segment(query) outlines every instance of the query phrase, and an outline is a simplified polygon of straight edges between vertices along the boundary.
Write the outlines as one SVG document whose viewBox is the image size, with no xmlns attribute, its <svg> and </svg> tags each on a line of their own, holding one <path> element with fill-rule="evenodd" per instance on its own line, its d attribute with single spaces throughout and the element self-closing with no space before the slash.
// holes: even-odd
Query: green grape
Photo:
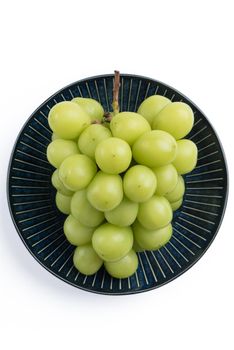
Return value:
<svg viewBox="0 0 234 350">
<path fill-rule="evenodd" d="M 125 278 L 129 277 L 135 273 L 138 267 L 138 259 L 137 255 L 134 250 L 130 250 L 128 254 L 121 259 L 115 262 L 104 262 L 104 265 L 107 271 L 112 277 L 119 278 Z"/>
<path fill-rule="evenodd" d="M 139 107 L 137 112 L 143 116 L 149 123 L 151 126 L 153 121 L 153 120 L 158 113 L 167 105 L 171 103 L 171 101 L 167 98 L 163 96 L 158 95 L 154 95 L 147 98 L 143 101 Z"/>
<path fill-rule="evenodd" d="M 97 228 L 94 232 L 92 239 L 92 244 L 94 249 L 99 256 L 105 261 L 116 261 L 122 258 L 129 252 L 133 245 L 133 235 L 132 231 L 130 227 L 121 227 L 117 226 L 107 223 L 105 223 Z"/>
<path fill-rule="evenodd" d="M 132 150 L 133 154 L 133 158 L 139 163 L 151 167 L 158 167 L 166 165 L 170 163 L 175 159 L 177 148 L 177 144 L 174 138 L 169 134 L 163 131 L 159 130 L 154 130 L 145 133 L 137 139 L 133 146 Z"/>
<path fill-rule="evenodd" d="M 77 154 L 78 150 L 77 146 L 75 142 L 70 140 L 56 139 L 49 144 L 47 148 L 47 158 L 50 164 L 57 168 L 60 166 L 64 159 L 71 155 Z"/>
<path fill-rule="evenodd" d="M 52 141 L 57 140 L 55 139 L 60 139 L 60 137 L 54 133 L 53 132 L 51 137 Z"/>
<path fill-rule="evenodd" d="M 155 194 L 161 196 L 165 195 L 167 193 L 172 191 L 175 187 L 177 183 L 178 179 L 178 174 L 175 168 L 172 164 L 169 164 L 164 166 L 152 169 L 157 179 L 157 186 Z"/>
<path fill-rule="evenodd" d="M 183 177 L 180 174 L 178 177 L 178 181 L 175 188 L 169 193 L 168 192 L 165 196 L 170 203 L 176 202 L 182 197 L 183 197 L 185 190 L 185 185 Z"/>
<path fill-rule="evenodd" d="M 134 237 L 133 248 L 132 249 L 136 252 L 143 252 L 144 250 L 138 243 Z M 133 228 L 135 226 L 132 226 L 132 230 Z"/>
<path fill-rule="evenodd" d="M 123 180 L 123 186 L 125 195 L 131 200 L 135 202 L 144 202 L 148 200 L 154 194 L 157 185 L 157 181 L 153 171 L 145 166 L 141 165 L 135 165 L 128 170 L 125 174 Z"/>
<path fill-rule="evenodd" d="M 102 171 L 111 174 L 118 174 L 126 170 L 130 163 L 132 158 L 132 154 L 131 149 L 127 142 L 118 138 L 110 137 L 100 142 L 97 146 L 95 153 L 95 157 L 97 164 Z"/>
<path fill-rule="evenodd" d="M 125 196 L 118 206 L 111 210 L 104 213 L 106 220 L 110 223 L 119 226 L 129 226 L 135 221 L 138 211 L 138 204 L 131 201 L 127 198 Z"/>
<path fill-rule="evenodd" d="M 171 222 L 172 218 L 172 210 L 170 205 L 167 199 L 163 197 L 157 196 L 152 196 L 148 201 L 140 204 L 137 217 L 139 222 L 146 228 L 150 230 L 153 230 L 161 228 L 167 225 Z"/>
<path fill-rule="evenodd" d="M 75 218 L 71 215 L 69 215 L 66 219 L 64 223 L 64 233 L 68 241 L 75 246 L 82 245 L 89 243 L 91 243 L 93 233 L 95 228 L 89 227 L 87 227 L 82 224 Z"/>
<path fill-rule="evenodd" d="M 58 137 L 69 140 L 76 139 L 85 128 L 89 125 L 91 121 L 89 115 L 76 103 L 69 101 L 65 101 L 58 103 L 50 110 L 48 118 L 49 125 L 53 132 L 57 134 Z"/>
<path fill-rule="evenodd" d="M 100 103 L 95 100 L 91 98 L 87 98 L 78 97 L 74 98 L 71 101 L 77 103 L 89 116 L 91 120 L 91 122 L 97 120 L 103 121 L 102 120 L 104 115 L 104 111 L 103 108 Z"/>
<path fill-rule="evenodd" d="M 70 208 L 72 196 L 68 196 L 61 193 L 57 191 L 55 198 L 56 205 L 59 210 L 60 211 L 65 214 L 70 214 Z"/>
<path fill-rule="evenodd" d="M 117 137 L 126 141 L 131 147 L 137 138 L 146 132 L 151 130 L 150 126 L 146 119 L 139 114 L 132 112 L 121 112 L 113 117 L 110 123 L 110 128 L 114 137 Z"/>
<path fill-rule="evenodd" d="M 53 173 L 51 179 L 52 185 L 60 192 L 65 195 L 69 196 L 73 195 L 73 192 L 67 189 L 62 182 L 59 177 L 59 171 L 57 168 Z"/>
<path fill-rule="evenodd" d="M 173 159 L 173 164 L 177 170 L 178 174 L 185 174 L 190 172 L 195 168 L 197 161 L 197 159 L 198 151 L 196 146 L 195 143 L 190 140 L 186 139 L 181 140 L 177 141 L 177 154 L 174 160 Z"/>
<path fill-rule="evenodd" d="M 181 207 L 181 206 L 183 202 L 183 197 L 181 198 L 175 202 L 170 203 L 172 210 L 175 211 L 180 207 Z"/>
<path fill-rule="evenodd" d="M 53 141 L 59 139 L 63 139 L 57 135 L 58 134 L 52 133 L 51 140 Z M 73 139 L 71 141 L 77 142 L 77 138 Z M 79 147 L 78 149 L 78 153 L 81 153 L 79 151 Z"/>
<path fill-rule="evenodd" d="M 95 227 L 101 224 L 104 220 L 104 214 L 91 206 L 91 205 L 87 198 L 86 194 L 86 190 L 80 190 L 82 191 L 77 191 L 73 196 L 71 202 L 71 212 L 74 217 L 82 224 L 85 226 L 90 227 Z"/>
<path fill-rule="evenodd" d="M 137 221 L 136 221 L 132 227 L 134 235 L 134 237 L 139 246 L 146 250 L 155 250 L 159 249 L 167 243 L 170 239 L 172 235 L 172 225 L 170 224 L 162 228 L 157 229 L 153 230 L 149 230 L 144 227 Z"/>
<path fill-rule="evenodd" d="M 90 158 L 85 155 L 81 154 L 73 155 L 68 157 L 64 160 L 60 166 L 59 171 L 59 178 L 67 188 L 73 191 L 77 191 L 82 189 L 86 187 L 91 181 L 97 171 L 96 165 Z"/>
<path fill-rule="evenodd" d="M 181 102 L 174 102 L 169 104 L 158 114 L 154 117 L 152 125 L 153 129 L 163 130 L 171 134 L 176 140 L 185 137 L 191 130 L 193 126 L 194 120 L 194 115 L 192 110 L 188 104 Z"/>
<path fill-rule="evenodd" d="M 86 275 L 91 275 L 95 273 L 99 270 L 103 263 L 102 259 L 97 255 L 93 248 L 91 244 L 85 244 L 87 245 L 80 246 L 75 249 L 73 257 L 73 262 L 75 267 L 82 273 Z"/>
<path fill-rule="evenodd" d="M 92 158 L 93 159 L 95 159 L 95 151 L 98 144 L 103 140 L 108 138 L 112 136 L 110 130 L 105 127 L 105 126 L 98 124 L 92 124 L 83 131 L 80 136 L 78 140 L 78 146 L 82 153 Z"/>
<path fill-rule="evenodd" d="M 99 171 L 94 178 L 90 184 L 87 189 L 87 197 L 92 206 L 98 210 L 103 211 L 111 210 L 118 206 L 122 200 L 123 196 L 123 191 L 122 180 L 120 176 L 118 175 L 107 174 Z"/>
</svg>

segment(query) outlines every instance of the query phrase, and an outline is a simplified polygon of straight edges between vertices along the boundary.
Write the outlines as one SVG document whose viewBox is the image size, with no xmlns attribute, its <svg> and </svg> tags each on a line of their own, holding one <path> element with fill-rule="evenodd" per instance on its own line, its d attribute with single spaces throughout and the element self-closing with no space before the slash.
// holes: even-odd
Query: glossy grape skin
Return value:
<svg viewBox="0 0 234 350">
<path fill-rule="evenodd" d="M 139 245 L 142 249 L 147 250 L 157 250 L 159 249 L 167 243 L 170 239 L 172 235 L 173 230 L 172 229 L 172 225 L 170 224 L 162 228 L 153 230 L 149 230 L 144 227 L 137 221 L 136 221 L 132 227 L 134 235 L 134 238 Z"/>
<path fill-rule="evenodd" d="M 183 197 L 181 198 L 175 202 L 170 202 L 171 207 L 173 211 L 175 211 L 180 208 L 183 202 Z"/>
<path fill-rule="evenodd" d="M 127 142 L 118 138 L 111 137 L 102 141 L 98 144 L 95 152 L 95 156 L 96 162 L 98 166 L 103 172 L 111 174 L 118 174 L 126 170 L 130 163 L 132 158 L 132 154 L 131 149 Z"/>
<path fill-rule="evenodd" d="M 47 148 L 47 158 L 50 164 L 57 168 L 60 166 L 64 159 L 66 159 L 68 156 L 73 155 L 78 153 L 78 149 L 76 144 L 75 142 L 70 140 L 56 139 L 49 144 Z"/>
<path fill-rule="evenodd" d="M 69 101 L 60 102 L 53 106 L 49 113 L 48 119 L 49 125 L 53 132 L 58 136 L 63 139 L 71 140 L 77 138 L 80 134 L 91 122 L 90 118 L 86 112 L 76 103 Z"/>
<path fill-rule="evenodd" d="M 73 196 L 71 202 L 71 212 L 74 217 L 82 224 L 85 226 L 90 227 L 96 227 L 101 224 L 104 220 L 104 214 L 91 206 L 91 205 L 87 198 L 86 194 L 86 190 L 80 190 L 82 191 L 77 191 Z"/>
<path fill-rule="evenodd" d="M 119 205 L 123 198 L 123 191 L 122 180 L 120 176 L 118 175 L 107 174 L 99 171 L 94 178 L 90 184 L 87 189 L 87 197 L 91 205 L 98 210 L 103 211 L 111 210 Z"/>
<path fill-rule="evenodd" d="M 166 165 L 170 163 L 175 159 L 176 155 L 177 148 L 177 144 L 174 138 L 169 134 L 163 131 L 159 130 L 154 130 L 145 133 L 140 137 L 137 140 L 134 144 L 132 149 L 133 157 L 139 164 L 145 165 L 152 168 Z"/>
<path fill-rule="evenodd" d="M 95 273 L 99 270 L 103 263 L 102 259 L 97 255 L 93 248 L 91 244 L 87 244 L 78 247 L 75 249 L 73 257 L 73 263 L 77 270 L 86 275 L 91 275 Z"/>
<path fill-rule="evenodd" d="M 57 190 L 58 191 L 65 195 L 69 196 L 73 195 L 73 192 L 67 189 L 62 182 L 59 177 L 59 171 L 57 168 L 53 173 L 51 179 L 52 184 Z"/>
<path fill-rule="evenodd" d="M 193 126 L 194 122 L 194 115 L 192 110 L 190 106 L 185 103 L 181 102 L 174 102 L 169 104 L 158 114 L 154 117 L 152 125 L 153 129 L 163 130 L 169 133 L 177 140 L 182 138 L 186 136 L 191 130 Z"/>
<path fill-rule="evenodd" d="M 60 166 L 59 171 L 59 178 L 67 188 L 73 191 L 77 191 L 82 189 L 86 187 L 91 181 L 95 175 L 97 171 L 96 165 L 90 158 L 85 155 L 81 154 L 76 154 L 78 155 L 73 155 L 68 157 L 64 160 Z"/>
<path fill-rule="evenodd" d="M 157 185 L 155 194 L 161 196 L 165 195 L 167 193 L 172 191 L 175 187 L 177 183 L 178 179 L 178 175 L 177 171 L 173 165 L 169 164 L 164 166 L 152 169 L 157 179 Z"/>
<path fill-rule="evenodd" d="M 130 112 L 122 112 L 120 113 L 115 115 L 112 119 L 110 123 L 110 128 L 114 137 L 117 137 L 122 139 L 128 143 L 131 147 L 137 138 L 146 132 L 151 130 L 151 128 L 149 124 L 146 119 L 139 114 L 138 113 Z"/>
<path fill-rule="evenodd" d="M 112 136 L 110 130 L 105 127 L 105 126 L 98 124 L 93 124 L 89 126 L 81 133 L 81 134 L 78 140 L 78 146 L 81 152 L 86 155 L 93 159 L 95 159 L 95 151 L 98 144 L 105 139 L 106 139 Z"/>
<path fill-rule="evenodd" d="M 75 218 L 71 215 L 69 215 L 66 219 L 64 223 L 64 233 L 68 241 L 72 244 L 76 246 L 83 245 L 89 243 L 91 243 L 93 233 L 95 228 L 87 227 L 82 224 Z"/>
<path fill-rule="evenodd" d="M 135 221 L 138 211 L 138 204 L 129 200 L 128 198 L 124 197 L 123 199 L 118 206 L 111 210 L 104 213 L 106 220 L 110 223 L 119 226 L 129 226 Z"/>
<path fill-rule="evenodd" d="M 116 261 L 122 258 L 129 252 L 133 245 L 133 235 L 131 227 L 121 227 L 107 223 L 105 223 L 97 228 L 94 232 L 92 239 L 93 248 L 101 258 L 105 261 Z"/>
<path fill-rule="evenodd" d="M 171 101 L 167 98 L 163 96 L 158 95 L 154 95 L 145 99 L 141 104 L 138 109 L 137 113 L 141 114 L 149 123 L 151 125 L 156 115 L 167 105 L 171 103 Z"/>
<path fill-rule="evenodd" d="M 153 230 L 161 228 L 167 225 L 171 222 L 172 218 L 172 210 L 170 204 L 166 198 L 164 197 L 156 196 L 152 196 L 147 202 L 141 203 L 140 202 L 137 218 L 140 223 L 146 228 L 150 230 Z"/>
<path fill-rule="evenodd" d="M 173 164 L 177 170 L 178 174 L 185 174 L 190 172 L 196 167 L 198 151 L 196 146 L 195 143 L 190 140 L 186 139 L 182 139 L 184 140 L 178 140 L 177 143 L 177 154 L 174 160 L 173 159 Z"/>
<path fill-rule="evenodd" d="M 128 254 L 126 255 L 121 259 L 115 262 L 104 262 L 104 265 L 107 271 L 112 277 L 119 278 L 125 278 L 129 277 L 135 273 L 138 267 L 138 259 L 137 255 L 134 250 L 130 250 Z"/>
<path fill-rule="evenodd" d="M 182 197 L 183 197 L 185 190 L 185 185 L 183 177 L 180 174 L 178 177 L 178 181 L 176 186 L 172 192 L 166 194 L 165 197 L 171 203 L 176 202 Z"/>
<path fill-rule="evenodd" d="M 73 98 L 72 101 L 73 102 L 77 103 L 89 116 L 91 120 L 91 122 L 97 120 L 98 120 L 102 121 L 104 114 L 104 110 L 101 104 L 95 100 L 91 98 L 87 98 L 77 97 L 75 98 Z"/>
<path fill-rule="evenodd" d="M 132 201 L 137 202 L 144 202 L 148 200 L 154 193 L 157 185 L 157 181 L 155 176 L 152 170 L 145 166 L 139 165 L 135 165 L 128 170 L 125 174 L 123 180 L 123 186 L 125 195 Z"/>
<path fill-rule="evenodd" d="M 59 210 L 60 211 L 64 214 L 70 214 L 70 208 L 72 196 L 68 196 L 64 195 L 58 191 L 57 192 L 55 198 L 56 205 Z"/>
</svg>

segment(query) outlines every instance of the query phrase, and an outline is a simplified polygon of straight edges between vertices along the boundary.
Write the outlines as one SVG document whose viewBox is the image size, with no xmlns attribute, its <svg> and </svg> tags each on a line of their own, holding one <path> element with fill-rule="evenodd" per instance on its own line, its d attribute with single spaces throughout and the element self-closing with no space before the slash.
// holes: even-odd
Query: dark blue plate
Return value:
<svg viewBox="0 0 234 350">
<path fill-rule="evenodd" d="M 199 151 L 199 156 L 197 165 L 193 172 L 185 176 L 186 190 L 183 205 L 174 215 L 173 224 L 173 236 L 169 243 L 158 251 L 152 252 L 144 252 L 139 254 L 139 267 L 137 271 L 132 277 L 120 280 L 112 278 L 102 269 L 92 276 L 86 276 L 78 272 L 73 265 L 72 256 L 74 248 L 66 239 L 63 233 L 63 222 L 65 218 L 56 208 L 54 203 L 55 191 L 51 185 L 50 178 L 53 170 L 46 158 L 46 148 L 51 138 L 51 132 L 48 126 L 48 113 L 52 106 L 58 102 L 71 99 L 76 96 L 91 97 L 101 102 L 106 112 L 111 109 L 113 82 L 113 75 L 106 75 L 88 78 L 74 83 L 62 89 L 47 100 L 32 114 L 23 127 L 16 141 L 10 160 L 7 186 L 9 206 L 12 218 L 16 228 L 24 244 L 37 261 L 49 271 L 64 281 L 76 287 L 89 291 L 106 294 L 126 294 L 142 292 L 158 287 L 174 279 L 190 268 L 204 253 L 210 245 L 216 235 L 221 223 L 226 205 L 228 188 L 226 163 L 220 142 L 211 124 L 197 106 L 176 90 L 158 81 L 139 76 L 123 74 L 121 78 L 120 99 L 120 110 L 136 111 L 140 103 L 148 96 L 155 94 L 161 94 L 174 101 L 184 101 L 192 107 L 195 115 L 195 124 L 188 137 L 196 143 Z"/>
</svg>

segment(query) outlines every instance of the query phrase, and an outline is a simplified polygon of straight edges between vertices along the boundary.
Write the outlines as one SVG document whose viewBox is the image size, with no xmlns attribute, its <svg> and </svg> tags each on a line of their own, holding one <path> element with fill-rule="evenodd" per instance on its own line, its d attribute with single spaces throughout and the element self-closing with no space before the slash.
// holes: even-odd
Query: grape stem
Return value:
<svg viewBox="0 0 234 350">
<path fill-rule="evenodd" d="M 115 73 L 114 78 L 113 95 L 113 100 L 112 104 L 113 110 L 113 114 L 115 115 L 119 113 L 119 97 L 120 79 L 120 72 L 116 70 L 113 72 Z"/>
<path fill-rule="evenodd" d="M 113 117 L 114 116 L 119 113 L 119 97 L 120 79 L 120 72 L 115 70 L 114 73 L 115 73 L 114 75 L 113 94 L 113 100 L 112 104 L 113 112 L 105 112 L 103 117 L 103 121 L 101 123 L 99 120 L 95 120 L 91 123 L 94 124 L 102 124 L 105 122 L 111 122 L 111 121 Z"/>
<path fill-rule="evenodd" d="M 105 112 L 104 115 L 104 121 L 106 122 L 110 122 L 111 121 L 113 117 L 111 113 L 109 112 Z"/>
</svg>

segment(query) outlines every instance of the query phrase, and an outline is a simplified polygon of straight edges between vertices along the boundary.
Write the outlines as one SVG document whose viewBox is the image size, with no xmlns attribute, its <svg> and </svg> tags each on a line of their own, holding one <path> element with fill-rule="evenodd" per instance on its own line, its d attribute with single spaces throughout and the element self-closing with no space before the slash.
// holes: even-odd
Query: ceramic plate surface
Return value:
<svg viewBox="0 0 234 350">
<path fill-rule="evenodd" d="M 56 93 L 46 101 L 32 114 L 23 127 L 15 143 L 10 161 L 7 186 L 9 206 L 12 218 L 16 228 L 24 244 L 37 261 L 49 271 L 64 281 L 76 287 L 89 291 L 106 294 L 126 294 L 142 292 L 158 287 L 176 278 L 193 265 L 204 253 L 210 245 L 216 235 L 222 220 L 226 204 L 227 194 L 227 170 L 222 148 L 213 127 L 199 108 L 179 92 L 163 83 L 145 77 L 123 74 L 121 78 L 120 97 L 120 111 L 136 111 L 139 105 L 146 97 L 156 94 L 164 95 L 173 101 L 182 101 L 188 103 L 194 111 L 195 117 L 195 124 L 188 138 L 195 142 L 198 148 L 198 163 L 193 172 L 185 176 L 186 188 L 183 205 L 174 215 L 173 224 L 173 236 L 169 243 L 158 251 L 139 253 L 139 267 L 136 273 L 130 278 L 118 280 L 110 277 L 103 268 L 92 276 L 86 276 L 78 272 L 73 266 L 72 257 L 74 248 L 66 239 L 63 233 L 63 224 L 65 217 L 56 209 L 54 200 L 55 192 L 50 181 L 53 170 L 46 158 L 46 148 L 51 139 L 51 133 L 47 120 L 49 111 L 54 104 L 64 100 L 70 100 L 74 97 L 92 97 L 100 102 L 106 111 L 111 110 L 113 82 L 113 75 L 106 75 L 88 78 L 74 83 Z"/>
</svg>

